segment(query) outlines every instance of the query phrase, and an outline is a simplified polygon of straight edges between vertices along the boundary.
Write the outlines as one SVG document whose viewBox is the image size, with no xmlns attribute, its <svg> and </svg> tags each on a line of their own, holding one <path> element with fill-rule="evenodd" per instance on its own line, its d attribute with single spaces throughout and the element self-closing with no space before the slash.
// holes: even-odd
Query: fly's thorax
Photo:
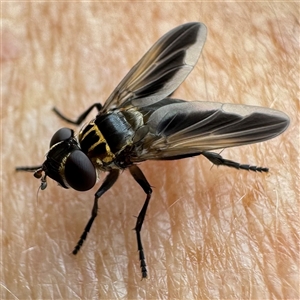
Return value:
<svg viewBox="0 0 300 300">
<path fill-rule="evenodd" d="M 111 149 L 102 133 L 96 124 L 94 119 L 86 126 L 80 131 L 78 138 L 80 145 L 82 151 L 87 154 L 90 159 L 100 168 L 113 162 L 115 158 L 115 154 L 111 150 Z"/>
<path fill-rule="evenodd" d="M 134 110 L 133 111 L 127 110 L 125 111 L 115 110 L 105 114 L 100 114 L 80 131 L 78 138 L 81 149 L 100 169 L 104 169 L 107 167 L 112 166 L 122 151 L 126 148 L 132 145 L 137 129 L 143 124 L 142 115 L 138 112 Z"/>
</svg>

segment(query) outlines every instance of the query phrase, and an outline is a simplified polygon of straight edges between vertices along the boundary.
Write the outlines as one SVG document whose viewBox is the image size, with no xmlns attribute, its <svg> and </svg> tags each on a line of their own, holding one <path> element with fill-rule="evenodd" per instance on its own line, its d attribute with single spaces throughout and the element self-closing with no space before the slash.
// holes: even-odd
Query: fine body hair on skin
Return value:
<svg viewBox="0 0 300 300">
<path fill-rule="evenodd" d="M 27 299 L 77 299 L 115 299 L 120 298 L 143 299 L 268 298 L 285 299 L 299 297 L 298 275 L 299 271 L 299 225 L 297 196 L 299 137 L 297 119 L 298 109 L 297 96 L 299 72 L 295 63 L 298 59 L 299 27 L 296 21 L 296 3 L 247 3 L 219 3 L 41 3 L 3 4 L 4 20 L 2 34 L 2 60 L 3 86 L 1 147 L 3 174 L 1 182 L 2 198 L 2 257 L 3 261 L 2 298 Z M 93 194 L 99 186 L 85 193 L 62 189 L 49 179 L 47 190 L 37 192 L 40 183 L 28 173 L 15 173 L 14 168 L 19 165 L 38 165 L 43 162 L 53 133 L 59 128 L 67 125 L 51 112 L 53 105 L 70 118 L 75 118 L 95 101 L 103 103 L 122 78 L 160 36 L 176 26 L 191 21 L 203 22 L 208 27 L 208 37 L 198 64 L 175 94 L 177 98 L 185 99 L 259 105 L 283 111 L 291 118 L 290 128 L 277 138 L 263 143 L 224 150 L 221 155 L 235 161 L 268 167 L 271 172 L 263 174 L 213 166 L 203 156 L 168 162 L 146 162 L 140 166 L 154 190 L 142 232 L 149 278 L 141 281 L 134 228 L 135 218 L 144 203 L 144 193 L 126 170 L 122 173 L 114 187 L 99 200 L 99 212 L 86 243 L 76 257 L 70 254 L 88 220 L 93 202 Z M 87 121 L 95 116 L 94 110 Z"/>
</svg>

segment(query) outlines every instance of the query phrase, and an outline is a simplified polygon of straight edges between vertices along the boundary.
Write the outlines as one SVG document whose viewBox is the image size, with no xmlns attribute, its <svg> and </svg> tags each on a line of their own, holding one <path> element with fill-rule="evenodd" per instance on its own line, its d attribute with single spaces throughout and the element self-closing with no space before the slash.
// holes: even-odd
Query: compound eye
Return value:
<svg viewBox="0 0 300 300">
<path fill-rule="evenodd" d="M 68 184 L 74 189 L 78 191 L 86 191 L 90 189 L 95 185 L 96 181 L 96 173 L 95 168 L 90 160 L 82 151 L 78 150 L 74 150 L 69 156 L 66 161 L 65 168 L 65 178 Z"/>
<path fill-rule="evenodd" d="M 54 145 L 61 141 L 66 140 L 70 138 L 74 135 L 73 130 L 72 130 L 68 128 L 61 128 L 54 134 L 50 142 L 50 148 Z"/>
</svg>

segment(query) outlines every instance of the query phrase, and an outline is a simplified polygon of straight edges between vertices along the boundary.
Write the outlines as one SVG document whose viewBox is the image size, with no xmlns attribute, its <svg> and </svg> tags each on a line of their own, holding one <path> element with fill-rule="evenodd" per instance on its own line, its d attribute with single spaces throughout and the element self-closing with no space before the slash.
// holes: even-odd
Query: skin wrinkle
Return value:
<svg viewBox="0 0 300 300">
<path fill-rule="evenodd" d="M 115 299 L 119 298 L 138 299 L 192 299 L 221 298 L 225 299 L 299 298 L 299 199 L 298 167 L 295 163 L 299 154 L 299 106 L 297 97 L 299 73 L 296 62 L 298 61 L 299 27 L 295 13 L 298 4 L 288 3 L 112 3 L 2 3 L 5 35 L 1 34 L 5 52 L 1 61 L 3 93 L 1 105 L 1 148 L 3 171 L 1 175 L 2 207 L 2 239 L 3 261 L 1 298 L 30 299 Z M 90 215 L 94 194 L 100 183 L 86 193 L 62 189 L 49 179 L 47 189 L 36 194 L 39 183 L 31 174 L 14 172 L 16 165 L 36 165 L 42 162 L 53 133 L 62 126 L 69 126 L 50 111 L 54 105 L 68 117 L 75 118 L 88 106 L 97 101 L 103 103 L 121 79 L 158 38 L 173 27 L 189 21 L 201 21 L 208 26 L 208 37 L 198 64 L 174 96 L 181 99 L 261 105 L 284 111 L 291 117 L 291 125 L 286 132 L 273 140 L 260 144 L 228 149 L 222 152 L 223 157 L 242 162 L 270 167 L 270 174 L 259 174 L 214 166 L 202 156 L 173 162 L 147 162 L 140 165 L 153 188 L 153 194 L 142 230 L 142 235 L 150 279 L 141 281 L 134 227 L 135 219 L 145 200 L 144 193 L 126 171 L 121 174 L 116 185 L 99 200 L 99 214 L 84 246 L 76 257 L 70 255 Z M 87 118 L 87 122 L 96 115 L 94 110 Z M 71 126 L 77 133 L 81 127 Z"/>
</svg>

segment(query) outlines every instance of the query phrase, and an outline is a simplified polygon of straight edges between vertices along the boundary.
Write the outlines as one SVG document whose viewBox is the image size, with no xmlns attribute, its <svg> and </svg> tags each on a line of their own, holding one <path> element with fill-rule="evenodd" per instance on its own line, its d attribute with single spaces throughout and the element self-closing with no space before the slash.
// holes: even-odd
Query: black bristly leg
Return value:
<svg viewBox="0 0 300 300">
<path fill-rule="evenodd" d="M 212 152 L 202 152 L 202 154 L 214 164 L 218 166 L 221 165 L 222 165 L 238 169 L 249 170 L 257 172 L 268 172 L 269 170 L 268 168 L 262 167 L 253 166 L 246 164 L 240 164 L 236 162 L 229 160 L 225 159 L 220 155 L 216 153 Z"/>
<path fill-rule="evenodd" d="M 37 171 L 37 170 L 42 168 L 42 165 L 38 166 L 24 167 L 16 167 L 15 170 L 18 171 L 34 172 Z"/>
<path fill-rule="evenodd" d="M 91 111 L 93 108 L 97 108 L 98 112 L 102 109 L 102 105 L 99 103 L 95 103 L 91 106 L 78 117 L 77 120 L 74 121 L 68 118 L 63 115 L 54 107 L 53 109 L 54 113 L 62 119 L 67 122 L 76 125 L 80 125 Z"/>
<path fill-rule="evenodd" d="M 98 209 L 98 199 L 108 190 L 112 187 L 118 178 L 119 174 L 119 170 L 111 170 L 98 190 L 95 195 L 94 204 L 92 209 L 91 216 L 85 228 L 83 233 L 80 238 L 72 253 L 75 255 L 77 254 L 84 242 L 97 215 Z"/>
<path fill-rule="evenodd" d="M 144 175 L 138 166 L 134 165 L 130 167 L 129 168 L 130 172 L 133 177 L 142 188 L 143 189 L 147 196 L 144 204 L 137 218 L 137 220 L 135 228 L 134 228 L 136 232 L 138 249 L 139 252 L 140 266 L 142 274 L 142 278 L 146 278 L 147 276 L 147 268 L 145 260 L 145 257 L 142 244 L 140 232 L 142 227 L 148 206 L 151 197 L 152 191 L 151 187 Z"/>
</svg>

